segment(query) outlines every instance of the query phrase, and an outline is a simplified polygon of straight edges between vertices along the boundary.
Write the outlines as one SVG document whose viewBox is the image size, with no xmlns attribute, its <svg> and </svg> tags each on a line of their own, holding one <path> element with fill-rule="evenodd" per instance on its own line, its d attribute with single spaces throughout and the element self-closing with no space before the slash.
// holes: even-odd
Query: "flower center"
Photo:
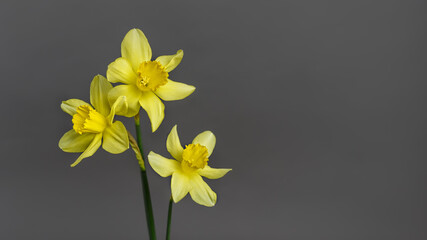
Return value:
<svg viewBox="0 0 427 240">
<path fill-rule="evenodd" d="M 137 71 L 138 78 L 136 84 L 140 90 L 145 91 L 149 90 L 154 91 L 159 87 L 166 84 L 169 75 L 164 69 L 164 68 L 159 62 L 155 61 L 146 61 L 142 63 L 141 63 Z"/>
<path fill-rule="evenodd" d="M 78 134 L 89 133 L 98 133 L 103 132 L 103 131 L 107 125 L 107 121 L 105 117 L 101 114 L 99 113 L 90 106 L 88 105 L 82 105 L 77 108 L 77 113 L 73 115 L 73 119 L 72 120 L 73 124 L 73 128 Z"/>
<path fill-rule="evenodd" d="M 187 145 L 183 152 L 182 157 L 182 163 L 181 163 L 184 170 L 194 171 L 195 170 L 204 168 L 207 164 L 208 160 L 208 151 L 206 147 L 199 144 L 190 144 L 188 145 Z"/>
</svg>

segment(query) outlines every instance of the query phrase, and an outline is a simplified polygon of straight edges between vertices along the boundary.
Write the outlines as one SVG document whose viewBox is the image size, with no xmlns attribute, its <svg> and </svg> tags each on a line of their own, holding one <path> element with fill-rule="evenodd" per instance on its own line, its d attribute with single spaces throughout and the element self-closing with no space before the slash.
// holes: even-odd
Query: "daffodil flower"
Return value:
<svg viewBox="0 0 427 240">
<path fill-rule="evenodd" d="M 222 177 L 232 169 L 219 169 L 208 166 L 209 157 L 213 152 L 216 142 L 215 135 L 210 131 L 206 131 L 201 133 L 195 137 L 191 144 L 185 146 L 185 150 L 181 145 L 177 131 L 177 126 L 175 125 L 168 136 L 166 144 L 168 151 L 176 160 L 168 159 L 153 152 L 149 153 L 148 158 L 149 162 L 152 167 L 160 176 L 165 177 L 172 175 L 171 186 L 172 197 L 175 203 L 179 202 L 183 198 L 189 193 L 194 201 L 199 204 L 210 207 L 215 205 L 217 198 L 216 194 L 202 178 L 217 179 Z"/>
<path fill-rule="evenodd" d="M 191 94 L 196 88 L 186 84 L 173 81 L 169 79 L 169 72 L 176 68 L 183 58 L 183 51 L 179 49 L 175 55 L 160 56 L 154 61 L 151 60 L 152 56 L 152 51 L 147 39 L 142 31 L 138 29 L 132 29 L 127 33 L 122 42 L 121 47 L 121 53 L 122 57 L 118 58 L 108 66 L 107 75 L 107 80 L 115 84 L 119 82 L 125 84 L 116 86 L 110 91 L 109 96 L 110 103 L 113 103 L 119 96 L 126 96 L 128 101 L 129 107 L 127 112 L 119 112 L 116 114 L 128 117 L 134 116 L 139 113 L 140 106 L 146 111 L 150 119 L 153 133 L 159 126 L 164 118 L 164 105 L 159 97 L 165 101 L 180 100 L 185 98 Z"/>
<path fill-rule="evenodd" d="M 96 75 L 93 80 L 90 87 L 90 101 L 92 105 L 78 99 L 71 99 L 62 102 L 61 106 L 62 110 L 72 116 L 73 129 L 64 134 L 59 143 L 59 147 L 66 152 L 83 152 L 71 166 L 74 167 L 85 158 L 92 156 L 102 144 L 103 149 L 111 153 L 116 154 L 121 153 L 129 148 L 129 143 L 128 134 L 126 129 L 122 122 L 118 121 L 113 122 L 115 111 L 126 107 L 126 102 L 125 97 L 118 98 L 111 108 L 107 97 L 109 92 L 113 87 L 102 75 Z"/>
</svg>

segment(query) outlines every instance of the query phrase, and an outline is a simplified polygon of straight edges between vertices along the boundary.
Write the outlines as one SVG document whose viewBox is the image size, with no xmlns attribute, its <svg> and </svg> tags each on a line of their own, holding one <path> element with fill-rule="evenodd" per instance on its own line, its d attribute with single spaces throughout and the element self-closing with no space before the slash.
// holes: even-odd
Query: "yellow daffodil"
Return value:
<svg viewBox="0 0 427 240">
<path fill-rule="evenodd" d="M 113 122 L 115 111 L 126 107 L 126 102 L 125 97 L 121 97 L 110 107 L 108 100 L 108 93 L 113 87 L 102 75 L 96 75 L 93 80 L 90 87 L 90 101 L 92 105 L 78 99 L 71 99 L 62 102 L 61 106 L 62 110 L 72 116 L 73 129 L 64 134 L 59 143 L 59 147 L 66 152 L 83 152 L 71 166 L 74 167 L 85 158 L 92 156 L 102 144 L 103 149 L 111 153 L 116 154 L 120 153 L 129 148 L 129 142 L 127 130 L 123 124 L 119 121 Z"/>
<path fill-rule="evenodd" d="M 185 150 L 181 145 L 177 131 L 177 126 L 175 125 L 168 136 L 166 144 L 168 151 L 176 160 L 168 159 L 153 152 L 149 153 L 148 158 L 149 162 L 152 167 L 160 176 L 165 177 L 172 175 L 171 186 L 172 197 L 175 203 L 179 201 L 189 193 L 194 201 L 199 204 L 210 207 L 215 205 L 217 198 L 216 194 L 202 178 L 202 176 L 211 179 L 217 179 L 222 177 L 232 169 L 218 169 L 208 166 L 209 157 L 213 152 L 216 142 L 215 135 L 210 131 L 203 132 L 196 136 L 191 144 L 185 146 Z"/>
<path fill-rule="evenodd" d="M 196 87 L 173 81 L 169 79 L 169 72 L 176 68 L 183 58 L 183 51 L 179 49 L 175 55 L 160 56 L 154 61 L 151 60 L 152 56 L 152 51 L 147 39 L 142 31 L 138 29 L 132 29 L 127 33 L 122 42 L 121 47 L 121 57 L 117 59 L 108 66 L 107 75 L 107 80 L 115 84 L 119 82 L 125 84 L 116 86 L 110 91 L 109 96 L 110 103 L 113 103 L 119 96 L 126 96 L 129 105 L 127 112 L 119 112 L 116 114 L 131 117 L 139 113 L 140 105 L 147 113 L 151 122 L 153 133 L 159 126 L 164 118 L 164 105 L 159 97 L 165 101 L 180 100 L 190 95 Z"/>
</svg>

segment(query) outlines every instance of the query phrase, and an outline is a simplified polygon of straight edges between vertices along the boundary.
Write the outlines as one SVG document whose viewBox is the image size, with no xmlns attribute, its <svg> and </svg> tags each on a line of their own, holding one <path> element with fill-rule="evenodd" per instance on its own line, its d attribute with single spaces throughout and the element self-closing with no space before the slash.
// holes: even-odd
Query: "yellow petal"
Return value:
<svg viewBox="0 0 427 240">
<path fill-rule="evenodd" d="M 70 99 L 66 101 L 62 101 L 61 105 L 61 109 L 65 112 L 71 115 L 72 116 L 77 113 L 76 112 L 77 108 L 82 105 L 89 105 L 89 104 L 81 100 L 77 99 Z"/>
<path fill-rule="evenodd" d="M 200 144 L 204 146 L 208 149 L 208 157 L 211 155 L 215 147 L 216 142 L 216 138 L 214 134 L 210 131 L 204 131 L 195 137 L 192 143 L 195 144 Z"/>
<path fill-rule="evenodd" d="M 182 156 L 183 148 L 180 142 L 177 131 L 177 125 L 175 125 L 172 129 L 170 133 L 167 138 L 166 146 L 168 151 L 176 160 L 180 161 L 182 160 Z"/>
<path fill-rule="evenodd" d="M 90 101 L 95 110 L 102 114 L 103 116 L 107 116 L 110 112 L 110 105 L 108 101 L 108 92 L 114 87 L 107 80 L 102 75 L 98 75 L 93 78 L 93 79 L 90 86 Z"/>
<path fill-rule="evenodd" d="M 122 42 L 121 47 L 121 51 L 122 57 L 126 58 L 130 62 L 132 67 L 135 72 L 142 62 L 151 60 L 152 54 L 151 48 L 149 44 L 147 39 L 142 31 L 138 29 L 132 29 L 127 33 Z"/>
<path fill-rule="evenodd" d="M 96 134 L 90 133 L 79 134 L 73 129 L 66 133 L 62 136 L 59 142 L 59 148 L 66 152 L 82 152 L 87 148 L 94 138 Z"/>
<path fill-rule="evenodd" d="M 185 98 L 195 91 L 195 87 L 193 86 L 182 83 L 173 81 L 169 79 L 168 78 L 168 82 L 164 85 L 159 87 L 155 92 L 157 96 L 166 101 L 180 100 Z"/>
<path fill-rule="evenodd" d="M 202 176 L 211 179 L 217 179 L 222 177 L 227 173 L 233 169 L 216 168 L 212 168 L 208 166 L 206 166 L 202 169 L 200 169 L 198 173 Z"/>
<path fill-rule="evenodd" d="M 215 205 L 216 204 L 217 196 L 208 185 L 202 178 L 200 175 L 194 174 L 190 181 L 192 186 L 192 189 L 190 190 L 190 194 L 193 200 L 197 203 L 204 206 L 211 207 Z"/>
<path fill-rule="evenodd" d="M 189 176 L 188 176 L 181 171 L 175 171 L 172 176 L 171 185 L 171 187 L 172 197 L 175 203 L 179 202 L 182 198 L 184 198 L 191 189 L 191 185 L 189 181 L 190 180 Z"/>
<path fill-rule="evenodd" d="M 158 173 L 159 175 L 163 177 L 167 177 L 171 175 L 176 170 L 180 169 L 180 163 L 174 160 L 168 159 L 162 156 L 151 151 L 148 155 L 148 160 L 150 164 L 154 171 Z"/>
<path fill-rule="evenodd" d="M 132 68 L 131 64 L 124 58 L 118 58 L 113 62 L 108 65 L 107 76 L 108 81 L 113 82 L 111 83 L 116 83 L 118 82 L 128 84 L 133 84 L 136 82 L 137 76 Z"/>
<path fill-rule="evenodd" d="M 172 55 L 159 56 L 156 60 L 157 61 L 164 67 L 166 72 L 170 72 L 171 71 L 177 67 L 181 61 L 183 57 L 183 50 L 178 50 L 176 54 Z"/>
<path fill-rule="evenodd" d="M 141 106 L 147 113 L 150 119 L 152 128 L 152 132 L 155 132 L 160 125 L 164 118 L 164 105 L 162 102 L 153 92 L 149 91 L 144 91 L 142 93 L 139 101 Z"/>
<path fill-rule="evenodd" d="M 128 109 L 128 105 L 126 96 L 121 96 L 119 97 L 118 97 L 112 106 L 109 114 L 107 117 L 107 122 L 108 120 L 111 125 L 113 122 L 114 117 L 116 113 L 117 112 L 127 112 Z"/>
<path fill-rule="evenodd" d="M 100 134 L 96 134 L 92 141 L 86 149 L 71 166 L 72 167 L 76 166 L 79 163 L 85 158 L 92 156 L 97 150 L 101 145 L 102 133 L 98 133 Z"/>
<path fill-rule="evenodd" d="M 116 121 L 111 125 L 106 128 L 103 133 L 103 141 L 102 146 L 105 151 L 115 154 L 121 153 L 128 149 L 129 147 L 129 143 L 128 134 L 126 129 L 122 122 L 118 121 Z"/>
<path fill-rule="evenodd" d="M 113 105 L 120 96 L 125 96 L 128 105 L 127 112 L 123 111 L 124 110 L 123 108 L 119 109 L 117 109 L 115 114 L 124 116 L 128 117 L 132 117 L 136 115 L 139 111 L 140 106 L 139 101 L 141 95 L 141 91 L 134 85 L 119 85 L 110 90 L 110 91 L 108 95 L 108 99 L 111 105 Z"/>
</svg>

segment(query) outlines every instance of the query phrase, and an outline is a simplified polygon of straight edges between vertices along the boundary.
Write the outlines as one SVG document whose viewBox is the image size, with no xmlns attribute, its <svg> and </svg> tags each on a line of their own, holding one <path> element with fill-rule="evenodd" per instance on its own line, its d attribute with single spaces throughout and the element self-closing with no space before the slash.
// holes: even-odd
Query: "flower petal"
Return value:
<svg viewBox="0 0 427 240">
<path fill-rule="evenodd" d="M 181 61 L 183 57 L 183 50 L 179 49 L 176 54 L 172 55 L 159 56 L 156 60 L 157 61 L 164 67 L 166 72 L 170 72 L 171 71 L 177 67 Z"/>
<path fill-rule="evenodd" d="M 126 58 L 131 64 L 132 68 L 136 71 L 142 62 L 151 60 L 152 54 L 151 48 L 149 44 L 147 39 L 144 34 L 140 29 L 132 29 L 127 33 L 122 42 L 121 47 L 121 51 L 122 57 Z"/>
<path fill-rule="evenodd" d="M 166 146 L 168 151 L 176 160 L 180 161 L 182 160 L 182 156 L 183 148 L 180 142 L 177 131 L 177 125 L 175 125 L 172 129 L 170 133 L 167 138 Z"/>
<path fill-rule="evenodd" d="M 61 109 L 65 112 L 71 115 L 72 117 L 75 113 L 76 115 L 76 110 L 79 106 L 84 105 L 91 105 L 81 100 L 77 99 L 68 99 L 70 100 L 62 101 L 61 105 Z"/>
<path fill-rule="evenodd" d="M 168 159 L 162 156 L 151 151 L 148 155 L 148 160 L 150 164 L 154 171 L 158 173 L 161 177 L 166 177 L 170 176 L 173 172 L 178 170 L 179 168 L 180 170 L 180 163 L 174 160 Z"/>
<path fill-rule="evenodd" d="M 191 191 L 190 189 L 190 194 L 193 200 L 197 203 L 204 206 L 211 207 L 215 205 L 216 204 L 217 196 L 216 194 L 208 185 L 202 178 L 200 175 L 195 174 L 190 180 L 192 187 Z"/>
<path fill-rule="evenodd" d="M 217 168 L 212 168 L 208 166 L 203 167 L 205 168 L 199 170 L 198 173 L 202 176 L 211 179 L 217 179 L 222 177 L 227 173 L 233 169 Z"/>
<path fill-rule="evenodd" d="M 171 187 L 172 197 L 175 203 L 179 202 L 182 198 L 184 198 L 191 189 L 191 185 L 189 181 L 190 179 L 186 174 L 181 171 L 175 171 L 172 176 L 171 185 Z"/>
<path fill-rule="evenodd" d="M 116 109 L 116 115 L 120 115 L 128 117 L 132 117 L 136 115 L 139 111 L 140 107 L 139 100 L 141 95 L 141 91 L 134 85 L 119 85 L 110 90 L 110 91 L 108 95 L 108 99 L 111 105 L 113 105 L 117 99 L 121 96 L 125 96 L 128 105 L 127 112 L 125 112 L 123 108 L 119 109 Z"/>
<path fill-rule="evenodd" d="M 100 113 L 104 116 L 107 116 L 110 112 L 110 105 L 108 101 L 108 92 L 114 87 L 107 80 L 106 78 L 101 75 L 96 75 L 93 79 L 90 86 L 90 101 L 93 107 Z"/>
<path fill-rule="evenodd" d="M 127 112 L 128 108 L 128 105 L 126 96 L 121 96 L 117 98 L 117 99 L 111 107 L 111 109 L 109 114 L 107 117 L 107 122 L 108 120 L 111 125 L 113 122 L 114 117 L 116 113 L 117 112 Z"/>
<path fill-rule="evenodd" d="M 216 138 L 214 134 L 210 131 L 204 131 L 195 137 L 192 143 L 195 144 L 200 144 L 208 148 L 208 157 L 211 155 L 215 147 L 216 142 Z"/>
<path fill-rule="evenodd" d="M 129 147 L 129 143 L 128 134 L 126 129 L 122 122 L 118 121 L 116 121 L 111 125 L 106 128 L 103 133 L 103 141 L 102 146 L 105 151 L 115 154 L 121 153 L 128 149 Z"/>
<path fill-rule="evenodd" d="M 72 167 L 76 166 L 79 163 L 85 158 L 92 156 L 97 150 L 101 145 L 102 133 L 98 133 L 100 134 L 96 134 L 94 138 L 87 148 L 86 149 L 71 166 Z"/>
<path fill-rule="evenodd" d="M 59 148 L 60 148 L 65 152 L 82 152 L 87 148 L 94 138 L 96 134 L 90 133 L 79 134 L 73 129 L 64 134 L 61 138 L 59 142 Z"/>
<path fill-rule="evenodd" d="M 159 87 L 155 92 L 157 96 L 166 101 L 180 100 L 185 98 L 194 92 L 195 88 L 194 86 L 189 85 L 182 83 L 173 81 L 169 79 L 168 78 L 168 82 L 164 85 Z"/>
<path fill-rule="evenodd" d="M 133 84 L 136 82 L 137 76 L 132 68 L 131 63 L 130 65 L 129 61 L 124 58 L 117 58 L 116 60 L 108 65 L 107 76 L 108 81 L 113 82 L 111 83 L 116 83 L 118 82 L 128 84 Z"/>
<path fill-rule="evenodd" d="M 144 93 L 143 91 L 139 100 L 141 106 L 147 113 L 150 119 L 152 128 L 152 132 L 155 132 L 160 125 L 164 118 L 164 105 L 162 102 L 153 92 L 149 91 L 145 91 Z"/>
</svg>

